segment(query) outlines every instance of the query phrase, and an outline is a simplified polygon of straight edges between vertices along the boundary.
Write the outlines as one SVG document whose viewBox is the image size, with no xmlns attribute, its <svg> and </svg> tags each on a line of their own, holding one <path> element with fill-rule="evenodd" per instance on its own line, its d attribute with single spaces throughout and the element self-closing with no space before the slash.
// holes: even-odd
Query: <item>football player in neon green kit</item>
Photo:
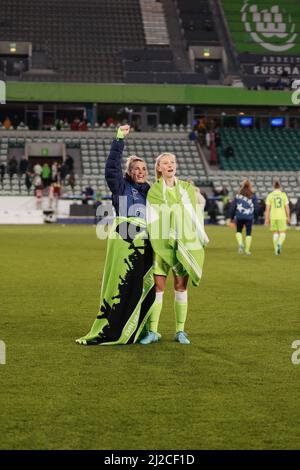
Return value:
<svg viewBox="0 0 300 470">
<path fill-rule="evenodd" d="M 176 178 L 176 157 L 167 151 L 157 157 L 155 166 L 156 174 L 156 181 L 152 186 L 152 190 L 147 200 L 148 208 L 147 220 L 150 239 L 154 253 L 154 275 L 156 291 L 156 298 L 149 322 L 149 333 L 139 342 L 144 345 L 157 342 L 161 336 L 158 332 L 158 325 L 163 303 L 163 298 L 168 274 L 171 268 L 174 278 L 174 289 L 175 293 L 174 304 L 176 327 L 175 341 L 184 344 L 191 344 L 184 330 L 188 310 L 187 297 L 187 285 L 190 277 L 195 286 L 199 285 L 202 274 L 202 268 L 204 260 L 204 245 L 208 242 L 208 238 L 204 231 L 203 221 L 201 210 L 197 205 L 196 194 L 193 186 L 189 183 Z M 164 226 L 167 233 L 163 234 L 160 230 L 155 230 Z M 184 227 L 184 231 L 179 229 Z"/>
<path fill-rule="evenodd" d="M 268 194 L 266 201 L 265 223 L 268 227 L 270 224 L 270 229 L 273 233 L 273 243 L 274 247 L 275 255 L 279 255 L 282 250 L 282 246 L 285 240 L 286 236 L 286 231 L 287 225 L 290 221 L 290 216 L 289 201 L 286 193 L 281 190 L 281 185 L 279 181 L 274 181 L 274 191 Z"/>
</svg>

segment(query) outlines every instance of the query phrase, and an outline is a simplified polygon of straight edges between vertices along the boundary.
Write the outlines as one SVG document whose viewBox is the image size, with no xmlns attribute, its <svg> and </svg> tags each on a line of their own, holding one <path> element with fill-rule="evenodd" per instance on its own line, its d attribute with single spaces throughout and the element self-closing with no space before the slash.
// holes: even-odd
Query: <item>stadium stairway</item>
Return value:
<svg viewBox="0 0 300 470">
<path fill-rule="evenodd" d="M 187 52 L 182 39 L 181 30 L 179 23 L 174 1 L 172 0 L 162 0 L 166 17 L 167 26 L 170 33 L 170 46 L 172 47 L 174 58 L 174 62 L 178 71 L 181 72 L 191 72 L 192 68 L 188 57 Z"/>
</svg>

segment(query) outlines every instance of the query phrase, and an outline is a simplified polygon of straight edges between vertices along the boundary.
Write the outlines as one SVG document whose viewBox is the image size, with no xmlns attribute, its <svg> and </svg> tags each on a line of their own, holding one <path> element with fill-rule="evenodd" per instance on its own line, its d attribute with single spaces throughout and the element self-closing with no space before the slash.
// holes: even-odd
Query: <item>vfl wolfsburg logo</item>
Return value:
<svg viewBox="0 0 300 470">
<path fill-rule="evenodd" d="M 259 10 L 259 6 L 254 3 L 250 3 L 249 0 L 246 0 L 241 10 L 242 15 L 241 18 L 244 24 L 246 32 L 249 32 L 253 40 L 264 48 L 271 51 L 278 52 L 286 51 L 294 47 L 297 35 L 294 31 L 296 26 L 292 19 L 291 13 L 288 12 L 284 7 L 277 5 L 271 6 L 270 9 L 261 6 Z"/>
</svg>

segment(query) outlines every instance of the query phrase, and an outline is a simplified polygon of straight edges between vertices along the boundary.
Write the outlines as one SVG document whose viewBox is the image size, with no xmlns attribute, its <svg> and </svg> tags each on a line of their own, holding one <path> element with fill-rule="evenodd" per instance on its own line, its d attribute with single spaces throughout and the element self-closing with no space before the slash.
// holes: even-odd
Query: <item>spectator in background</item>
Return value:
<svg viewBox="0 0 300 470">
<path fill-rule="evenodd" d="M 258 202 L 258 213 L 254 215 L 254 222 L 260 224 L 264 224 L 264 216 L 266 207 L 264 199 L 259 199 Z"/>
<path fill-rule="evenodd" d="M 234 156 L 234 150 L 232 146 L 230 145 L 229 145 L 225 148 L 224 152 L 224 156 L 227 158 L 230 158 Z"/>
<path fill-rule="evenodd" d="M 36 175 L 41 176 L 42 172 L 42 166 L 38 163 L 36 163 L 33 168 L 34 175 Z"/>
<path fill-rule="evenodd" d="M 1 163 L 0 168 L 0 176 L 1 184 L 3 187 L 3 183 L 5 172 L 5 164 L 3 163 Z"/>
<path fill-rule="evenodd" d="M 115 124 L 115 120 L 111 117 L 108 117 L 105 122 L 107 127 L 111 126 Z"/>
<path fill-rule="evenodd" d="M 69 171 L 68 172 L 68 168 L 65 162 L 61 165 L 59 165 L 58 171 L 59 175 L 59 178 L 60 182 L 64 183 L 65 181 L 65 179 Z"/>
<path fill-rule="evenodd" d="M 214 199 L 208 199 L 207 198 L 206 203 L 207 215 L 208 213 L 210 223 L 214 224 L 217 223 L 217 216 L 219 213 L 218 205 Z"/>
<path fill-rule="evenodd" d="M 68 183 L 71 187 L 73 195 L 74 194 L 75 180 L 75 176 L 73 172 L 71 173 L 70 174 L 68 179 Z"/>
<path fill-rule="evenodd" d="M 217 130 L 215 133 L 215 143 L 216 147 L 219 147 L 221 144 L 221 136 L 219 132 Z"/>
<path fill-rule="evenodd" d="M 219 186 L 214 186 L 213 184 L 213 193 L 215 197 L 223 196 L 222 195 L 222 188 Z"/>
<path fill-rule="evenodd" d="M 27 189 L 28 195 L 30 194 L 30 190 L 32 186 L 33 175 L 29 172 L 27 170 L 25 178 L 25 184 Z"/>
<path fill-rule="evenodd" d="M 58 162 L 57 165 L 57 182 L 60 183 L 61 181 L 61 168 L 62 166 L 60 162 Z"/>
<path fill-rule="evenodd" d="M 55 162 L 52 164 L 51 171 L 51 181 L 53 182 L 57 182 L 58 180 L 58 166 L 57 162 Z"/>
<path fill-rule="evenodd" d="M 100 190 L 97 190 L 94 197 L 94 201 L 95 215 L 95 222 L 96 226 L 97 224 L 101 219 L 104 216 L 98 214 L 97 211 L 99 206 L 102 205 L 102 194 Z"/>
<path fill-rule="evenodd" d="M 12 127 L 12 123 L 9 117 L 7 115 L 6 117 L 2 124 L 5 129 L 8 130 Z"/>
<path fill-rule="evenodd" d="M 23 156 L 19 163 L 19 175 L 21 176 L 27 172 L 29 161 L 28 163 L 28 159 L 27 159 Z"/>
<path fill-rule="evenodd" d="M 192 141 L 196 141 L 197 139 L 197 135 L 195 130 L 192 130 L 189 134 L 189 140 Z"/>
<path fill-rule="evenodd" d="M 60 119 L 56 119 L 54 124 L 56 128 L 56 130 L 60 131 L 62 127 L 62 124 Z"/>
<path fill-rule="evenodd" d="M 88 200 L 93 199 L 94 193 L 94 191 L 90 185 L 88 185 L 82 193 L 83 197 L 82 203 L 85 204 L 89 203 L 88 202 Z"/>
<path fill-rule="evenodd" d="M 224 184 L 221 191 L 221 195 L 224 197 L 228 196 L 229 192 L 227 186 L 225 185 Z"/>
<path fill-rule="evenodd" d="M 72 122 L 70 128 L 72 129 L 70 130 L 76 131 L 78 130 L 80 122 L 80 120 L 77 116 Z"/>
<path fill-rule="evenodd" d="M 223 209 L 223 213 L 226 214 L 229 212 L 229 209 L 231 201 L 230 200 L 228 188 L 224 185 L 222 189 L 222 195 Z"/>
<path fill-rule="evenodd" d="M 49 187 L 48 194 L 49 208 L 52 209 L 53 207 L 53 201 L 55 201 L 55 210 L 57 210 L 58 204 L 58 200 L 61 193 L 61 187 L 59 183 L 52 183 Z"/>
<path fill-rule="evenodd" d="M 12 125 L 16 130 L 18 126 L 19 126 L 20 122 L 19 116 L 15 114 L 12 119 Z"/>
<path fill-rule="evenodd" d="M 42 207 L 42 205 L 43 189 L 41 176 L 37 175 L 35 175 L 34 178 L 34 183 L 36 202 L 36 209 L 41 209 Z"/>
<path fill-rule="evenodd" d="M 42 180 L 40 175 L 34 174 L 33 177 L 33 184 L 35 188 L 39 186 L 42 186 Z"/>
<path fill-rule="evenodd" d="M 277 80 L 276 78 L 271 76 L 266 79 L 263 85 L 266 91 L 267 90 L 276 88 Z"/>
<path fill-rule="evenodd" d="M 38 130 L 39 128 L 39 124 L 40 124 L 39 120 L 38 115 L 37 113 L 34 113 L 32 117 L 30 119 L 30 129 L 34 130 Z"/>
<path fill-rule="evenodd" d="M 79 123 L 78 130 L 81 131 L 87 131 L 88 129 L 88 123 L 86 119 L 85 119 Z"/>
<path fill-rule="evenodd" d="M 43 165 L 41 177 L 42 179 L 43 185 L 45 188 L 49 186 L 50 180 L 51 170 L 47 162 Z"/>
<path fill-rule="evenodd" d="M 211 134 L 214 134 L 211 132 L 207 132 L 205 138 L 206 142 L 206 146 L 209 150 L 210 147 L 211 141 Z"/>
<path fill-rule="evenodd" d="M 18 167 L 18 163 L 15 156 L 14 156 L 9 160 L 8 165 L 8 173 L 10 177 L 11 180 L 13 176 L 15 174 L 17 174 Z"/>
<path fill-rule="evenodd" d="M 70 124 L 69 126 L 68 118 L 66 117 L 64 117 L 62 127 L 62 129 L 70 129 Z"/>
<path fill-rule="evenodd" d="M 67 157 L 65 161 L 65 165 L 66 165 L 68 171 L 66 172 L 68 173 L 72 173 L 74 168 L 74 161 L 72 156 L 68 155 L 67 156 Z"/>
<path fill-rule="evenodd" d="M 214 132 L 210 132 L 209 134 L 210 136 L 209 140 L 210 144 L 210 163 L 211 165 L 215 165 L 218 163 L 217 152 L 215 141 L 215 136 Z"/>
<path fill-rule="evenodd" d="M 26 128 L 25 124 L 23 124 L 25 123 L 21 121 L 18 126 L 17 129 L 18 130 L 25 130 Z"/>
<path fill-rule="evenodd" d="M 286 70 L 284 70 L 278 80 L 276 85 L 279 90 L 283 90 L 290 87 L 290 80 L 288 74 Z"/>
<path fill-rule="evenodd" d="M 203 117 L 199 119 L 197 127 L 198 133 L 198 137 L 200 145 L 203 146 L 205 143 L 205 138 L 207 130 L 206 127 L 206 122 L 204 117 Z"/>
<path fill-rule="evenodd" d="M 294 207 L 295 213 L 296 214 L 297 226 L 300 226 L 300 198 L 298 198 Z"/>
</svg>

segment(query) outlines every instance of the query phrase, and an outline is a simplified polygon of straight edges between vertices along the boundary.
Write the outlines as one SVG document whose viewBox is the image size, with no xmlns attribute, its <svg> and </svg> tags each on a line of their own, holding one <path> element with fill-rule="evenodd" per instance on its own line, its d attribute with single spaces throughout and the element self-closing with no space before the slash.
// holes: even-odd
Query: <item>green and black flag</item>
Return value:
<svg viewBox="0 0 300 470">
<path fill-rule="evenodd" d="M 128 218 L 119 216 L 115 220 L 108 239 L 107 253 L 101 291 L 99 313 L 89 333 L 85 336 L 76 340 L 77 343 L 85 345 L 94 345 L 101 344 L 106 345 L 135 343 L 139 338 L 145 326 L 151 312 L 151 308 L 155 300 L 155 291 L 153 273 L 153 255 L 151 246 L 146 233 L 146 224 L 144 220 L 132 217 Z"/>
</svg>

